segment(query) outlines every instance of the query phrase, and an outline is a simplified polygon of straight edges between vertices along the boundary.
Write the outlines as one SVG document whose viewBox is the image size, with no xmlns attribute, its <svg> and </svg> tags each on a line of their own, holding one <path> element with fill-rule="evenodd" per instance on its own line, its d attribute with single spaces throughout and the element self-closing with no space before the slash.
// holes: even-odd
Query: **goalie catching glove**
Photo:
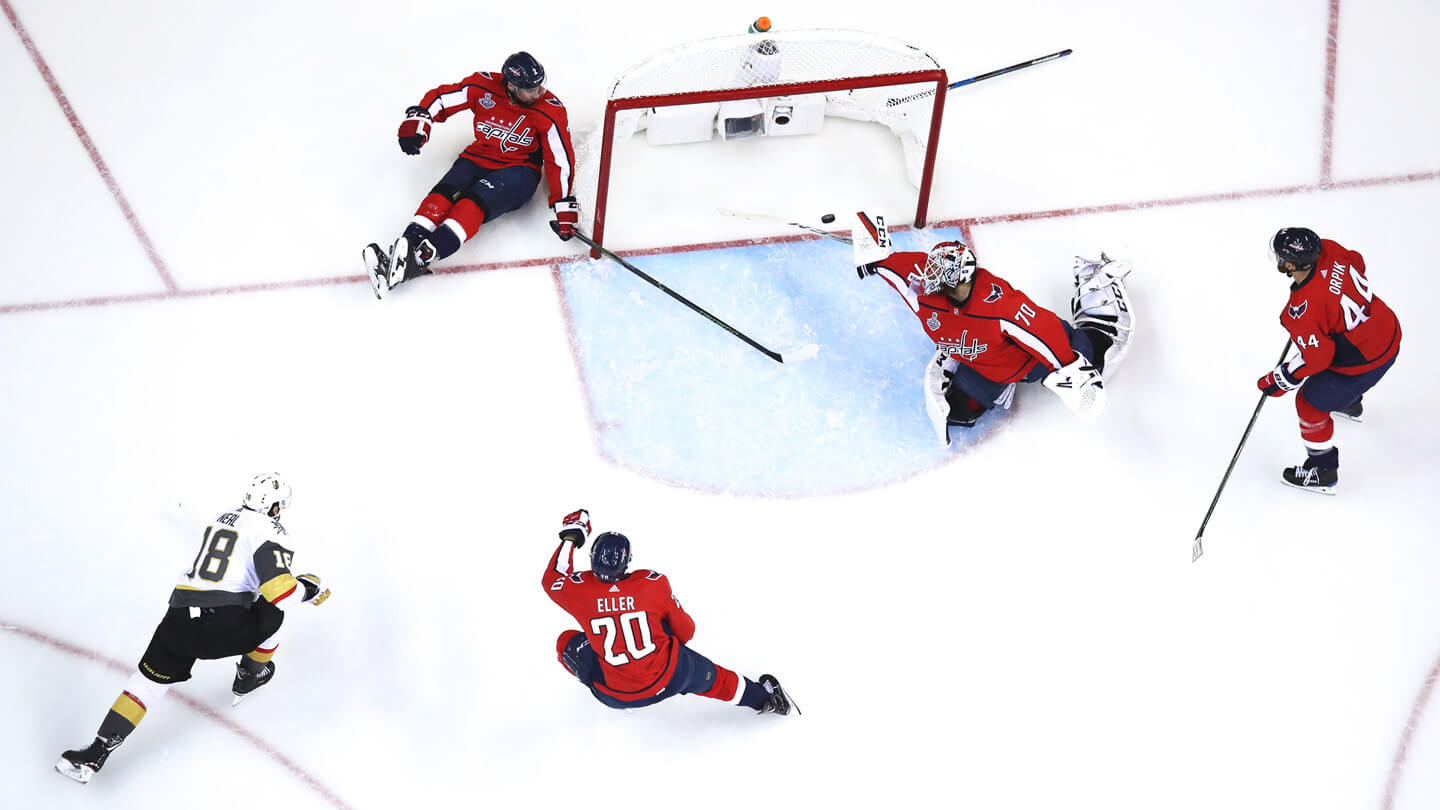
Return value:
<svg viewBox="0 0 1440 810">
<path fill-rule="evenodd" d="M 1102 377 L 1094 365 L 1080 353 L 1076 351 L 1076 360 L 1048 374 L 1043 380 L 1043 384 L 1055 393 L 1069 409 L 1087 421 L 1096 420 L 1104 413 L 1107 403 Z"/>
<path fill-rule="evenodd" d="M 326 601 L 329 597 L 331 592 L 328 588 L 322 588 L 320 576 L 306 573 L 295 577 L 304 591 L 300 602 L 317 606 Z"/>
<path fill-rule="evenodd" d="M 428 140 L 430 134 L 432 118 L 429 112 L 425 108 L 417 106 L 413 106 L 406 109 L 406 118 L 399 127 L 398 136 L 399 145 L 403 152 L 410 155 L 419 155 L 422 147 Z"/>
<path fill-rule="evenodd" d="M 562 241 L 569 241 L 575 234 L 575 228 L 578 224 L 579 218 L 579 207 L 575 197 L 563 197 L 551 207 L 555 217 L 549 224 Z"/>
<path fill-rule="evenodd" d="M 565 516 L 559 536 L 562 541 L 567 540 L 573 542 L 576 549 L 583 548 L 591 533 L 591 524 L 588 510 L 579 509 Z"/>
</svg>

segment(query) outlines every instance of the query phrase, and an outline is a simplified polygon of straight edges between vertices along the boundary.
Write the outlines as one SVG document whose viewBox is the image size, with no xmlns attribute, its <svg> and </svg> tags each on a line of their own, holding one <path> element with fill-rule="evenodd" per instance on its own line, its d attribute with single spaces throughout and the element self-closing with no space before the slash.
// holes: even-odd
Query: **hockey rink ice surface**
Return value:
<svg viewBox="0 0 1440 810">
<path fill-rule="evenodd" d="M 944 7 L 777 3 L 747 9 L 643 3 L 577 9 L 463 4 L 102 4 L 1 0 L 0 81 L 8 117 L 0 159 L 0 219 L 8 252 L 0 301 L 0 544 L 0 708 L 6 717 L 0 807 L 317 807 L 873 807 L 1416 810 L 1440 806 L 1440 543 L 1431 517 L 1437 480 L 1434 226 L 1440 198 L 1438 6 L 1430 2 L 956 3 Z M 928 232 L 898 231 L 907 246 L 964 233 L 984 264 L 1053 310 L 1067 312 L 1072 256 L 1102 251 L 1131 260 L 1138 340 L 1110 384 L 1110 413 L 1087 427 L 1037 385 L 963 448 L 938 450 L 924 418 L 918 379 L 930 351 L 915 319 L 879 280 L 857 281 L 844 246 L 716 214 L 717 207 L 770 212 L 812 224 L 865 207 L 905 223 L 915 206 L 895 138 L 879 126 L 829 120 L 821 136 L 649 148 L 641 136 L 618 147 L 607 245 L 788 360 L 777 365 L 616 266 L 553 238 L 543 198 L 486 226 L 445 268 L 376 302 L 360 272 L 360 247 L 391 239 L 468 139 L 468 115 L 439 126 L 420 157 L 403 156 L 393 140 L 404 109 L 427 91 L 527 49 L 543 63 L 580 139 L 600 122 L 609 81 L 653 51 L 687 40 L 740 32 L 761 13 L 781 27 L 876 30 L 926 48 L 956 80 L 1066 47 L 1072 56 L 949 94 Z M 231 662 L 200 662 L 85 787 L 52 771 L 60 751 L 87 743 L 133 667 L 212 513 L 233 506 L 252 474 L 277 469 L 296 492 L 286 516 L 298 570 L 321 573 L 334 597 L 287 619 L 271 686 L 231 708 Z M 806 713 L 776 719 L 689 697 L 626 714 L 601 707 L 554 662 L 554 638 L 573 623 L 539 587 L 561 516 L 577 506 L 634 541 L 636 566 L 664 571 L 698 626 L 694 648 L 746 676 L 776 673 Z M 1338 424 L 1342 484 L 1333 499 L 1285 489 L 1278 471 L 1304 458 L 1291 397 L 1265 404 L 1192 564 L 1190 544 L 1280 350 L 1286 286 L 1266 251 L 1271 234 L 1302 224 L 1365 254 L 1373 289 L 1397 311 L 1406 332 L 1398 364 L 1366 400 L 1366 424 Z"/>
</svg>

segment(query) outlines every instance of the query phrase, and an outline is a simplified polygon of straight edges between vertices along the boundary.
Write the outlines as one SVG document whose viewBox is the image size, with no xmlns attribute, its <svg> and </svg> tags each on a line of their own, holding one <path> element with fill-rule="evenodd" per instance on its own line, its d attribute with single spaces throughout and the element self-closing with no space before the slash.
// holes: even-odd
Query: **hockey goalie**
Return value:
<svg viewBox="0 0 1440 810">
<path fill-rule="evenodd" d="M 1016 384 L 1039 382 L 1055 393 L 1069 409 L 1087 421 L 1099 418 L 1106 409 L 1105 377 L 1113 372 L 1127 351 L 1133 334 L 1133 317 L 1125 279 L 1131 268 L 1128 262 L 1111 260 L 1102 252 L 1098 260 L 1076 259 L 1070 323 L 1040 305 L 999 276 L 980 266 L 968 245 L 954 241 L 939 242 L 928 251 L 895 252 L 882 215 L 857 212 L 853 238 L 855 267 L 861 279 L 877 275 L 898 293 L 921 323 L 937 348 L 924 373 L 924 396 L 928 415 L 942 446 L 950 446 L 950 427 L 969 428 L 989 409 L 1011 407 Z"/>
</svg>

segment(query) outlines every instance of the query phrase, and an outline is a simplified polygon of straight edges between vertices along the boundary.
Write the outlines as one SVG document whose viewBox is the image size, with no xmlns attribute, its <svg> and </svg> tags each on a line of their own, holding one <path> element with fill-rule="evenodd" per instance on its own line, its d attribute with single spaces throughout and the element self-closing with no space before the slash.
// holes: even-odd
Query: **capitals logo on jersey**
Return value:
<svg viewBox="0 0 1440 810">
<path fill-rule="evenodd" d="M 536 143 L 529 127 L 525 127 L 522 132 L 520 128 L 525 120 L 525 115 L 520 115 L 511 127 L 505 127 L 489 121 L 476 120 L 475 129 L 479 138 L 499 140 L 502 152 L 510 152 L 522 147 L 528 147 Z"/>
<path fill-rule="evenodd" d="M 1302 301 L 1298 306 L 1292 305 L 1288 307 L 1288 312 L 1291 318 L 1299 320 L 1305 313 L 1308 306 L 1308 301 Z"/>
<path fill-rule="evenodd" d="M 936 348 L 951 354 L 957 354 L 968 361 L 972 361 L 982 353 L 988 350 L 988 344 L 981 344 L 978 338 L 970 340 L 967 345 L 966 341 L 968 330 L 963 330 L 958 343 L 938 342 Z"/>
<path fill-rule="evenodd" d="M 991 283 L 991 291 L 988 296 L 984 299 L 986 303 L 992 303 L 999 300 L 1003 294 L 1002 288 L 997 284 Z"/>
</svg>

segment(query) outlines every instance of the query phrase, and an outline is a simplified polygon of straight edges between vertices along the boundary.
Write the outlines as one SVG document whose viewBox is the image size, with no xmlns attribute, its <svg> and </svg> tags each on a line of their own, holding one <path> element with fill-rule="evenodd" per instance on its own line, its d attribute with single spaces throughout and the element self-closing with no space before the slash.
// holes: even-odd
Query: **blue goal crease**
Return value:
<svg viewBox="0 0 1440 810">
<path fill-rule="evenodd" d="M 856 279 L 848 246 L 829 240 L 755 244 L 650 255 L 630 259 L 640 269 L 759 343 L 787 356 L 779 365 L 609 259 L 571 261 L 559 268 L 581 363 L 603 452 L 619 464 L 667 481 L 704 490 L 771 496 L 821 495 L 867 489 L 903 480 L 944 463 L 959 450 L 981 441 L 1010 416 L 1008 411 L 991 411 L 972 429 L 952 428 L 952 447 L 941 449 L 924 410 L 921 377 L 934 348 L 905 304 L 883 282 Z M 901 249 L 924 249 L 958 229 L 896 233 Z"/>
</svg>

